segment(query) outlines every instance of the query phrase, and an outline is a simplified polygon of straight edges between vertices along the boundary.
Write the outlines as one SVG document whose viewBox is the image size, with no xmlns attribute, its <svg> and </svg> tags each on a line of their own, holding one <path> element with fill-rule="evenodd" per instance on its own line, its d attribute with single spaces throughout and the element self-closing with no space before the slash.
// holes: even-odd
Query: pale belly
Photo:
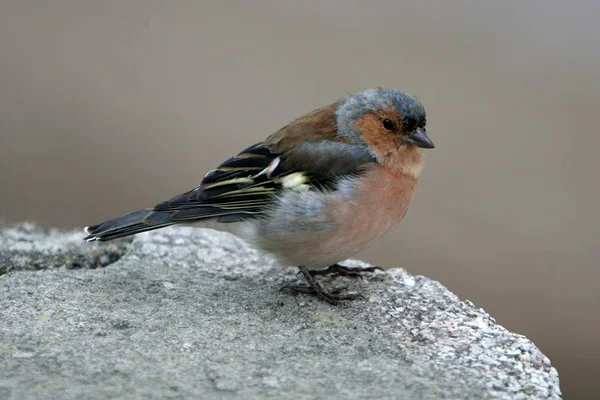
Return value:
<svg viewBox="0 0 600 400">
<path fill-rule="evenodd" d="M 284 264 L 314 268 L 323 268 L 351 257 L 393 228 L 404 216 L 410 204 L 414 192 L 415 180 L 410 178 L 400 178 L 378 169 L 357 181 L 348 181 L 346 185 L 334 193 L 325 194 L 317 192 L 287 193 L 273 210 L 267 219 L 253 221 L 245 227 L 245 231 L 238 234 L 253 246 L 273 254 Z"/>
</svg>

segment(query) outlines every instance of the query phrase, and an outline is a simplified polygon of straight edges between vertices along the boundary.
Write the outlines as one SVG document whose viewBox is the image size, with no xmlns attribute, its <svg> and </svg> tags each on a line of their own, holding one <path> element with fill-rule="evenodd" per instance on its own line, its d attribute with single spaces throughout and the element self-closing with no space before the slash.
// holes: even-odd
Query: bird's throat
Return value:
<svg viewBox="0 0 600 400">
<path fill-rule="evenodd" d="M 391 172 L 396 175 L 401 175 L 413 178 L 418 179 L 424 165 L 424 153 L 422 149 L 412 146 L 408 146 L 403 144 L 395 150 L 387 155 L 381 163 L 383 165 Z"/>
</svg>

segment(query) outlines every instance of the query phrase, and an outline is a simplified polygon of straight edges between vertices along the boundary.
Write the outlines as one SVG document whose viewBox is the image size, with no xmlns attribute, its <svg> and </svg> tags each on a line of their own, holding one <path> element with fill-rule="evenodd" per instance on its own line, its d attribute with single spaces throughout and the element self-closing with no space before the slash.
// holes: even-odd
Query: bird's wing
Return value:
<svg viewBox="0 0 600 400">
<path fill-rule="evenodd" d="M 335 108 L 333 105 L 312 112 L 292 122 L 265 140 L 250 147 L 224 162 L 205 176 L 197 188 L 156 205 L 153 210 L 171 212 L 171 222 L 190 222 L 201 219 L 216 217 L 222 222 L 232 222 L 259 216 L 268 210 L 278 192 L 288 189 L 300 191 L 311 190 L 331 190 L 340 176 L 360 173 L 366 165 L 374 162 L 374 158 L 366 147 L 351 144 L 336 135 Z"/>
</svg>

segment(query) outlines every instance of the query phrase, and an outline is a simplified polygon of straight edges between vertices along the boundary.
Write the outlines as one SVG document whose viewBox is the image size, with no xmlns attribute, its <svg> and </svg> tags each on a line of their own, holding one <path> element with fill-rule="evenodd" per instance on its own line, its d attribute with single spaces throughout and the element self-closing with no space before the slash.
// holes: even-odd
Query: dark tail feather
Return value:
<svg viewBox="0 0 600 400">
<path fill-rule="evenodd" d="M 151 209 L 145 209 L 132 212 L 124 216 L 103 222 L 96 225 L 86 227 L 85 230 L 88 235 L 84 240 L 91 241 L 107 241 L 128 236 L 143 232 L 153 230 L 175 224 L 171 219 L 172 212 L 155 211 Z"/>
</svg>

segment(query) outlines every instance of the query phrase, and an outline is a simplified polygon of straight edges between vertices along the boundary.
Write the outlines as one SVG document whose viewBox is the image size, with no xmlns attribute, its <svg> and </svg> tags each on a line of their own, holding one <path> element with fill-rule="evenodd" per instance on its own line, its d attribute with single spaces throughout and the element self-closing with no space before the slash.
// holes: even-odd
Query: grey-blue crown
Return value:
<svg viewBox="0 0 600 400">
<path fill-rule="evenodd" d="M 360 93 L 348 96 L 342 99 L 336 113 L 338 125 L 338 131 L 341 135 L 352 137 L 358 134 L 354 131 L 353 123 L 366 114 L 377 110 L 384 109 L 395 108 L 400 114 L 404 120 L 418 120 L 425 119 L 425 111 L 423 106 L 418 99 L 394 89 L 380 88 L 368 89 Z"/>
</svg>

